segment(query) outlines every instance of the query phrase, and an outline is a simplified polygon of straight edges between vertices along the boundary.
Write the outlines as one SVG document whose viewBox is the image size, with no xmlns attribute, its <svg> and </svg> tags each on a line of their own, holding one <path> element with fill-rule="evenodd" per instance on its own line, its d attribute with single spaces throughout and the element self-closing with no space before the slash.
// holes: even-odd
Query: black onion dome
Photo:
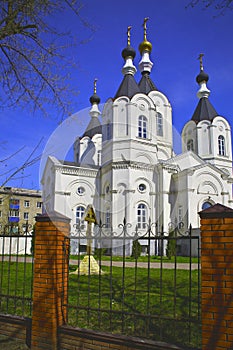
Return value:
<svg viewBox="0 0 233 350">
<path fill-rule="evenodd" d="M 91 138 L 95 135 L 98 134 L 102 134 L 102 127 L 100 122 L 98 118 L 96 117 L 92 117 L 90 121 L 82 137 L 87 136 Z"/>
<path fill-rule="evenodd" d="M 140 81 L 138 85 L 141 92 L 145 94 L 147 94 L 151 91 L 155 91 L 158 90 L 154 83 L 153 82 L 150 78 L 149 72 L 145 71 L 143 73 L 142 71 L 142 76 Z"/>
<path fill-rule="evenodd" d="M 136 52 L 132 46 L 128 45 L 127 47 L 122 50 L 122 56 L 124 59 L 128 57 L 132 57 L 134 59 L 136 55 Z"/>
<path fill-rule="evenodd" d="M 90 98 L 90 102 L 93 106 L 94 103 L 99 104 L 100 102 L 100 98 L 95 92 Z"/>
<path fill-rule="evenodd" d="M 212 121 L 218 114 L 215 109 L 210 102 L 208 98 L 204 97 L 200 99 L 198 104 L 191 119 L 196 123 L 198 123 L 203 120 L 208 120 L 212 122 Z"/>
<path fill-rule="evenodd" d="M 209 75 L 202 70 L 201 71 L 198 75 L 197 74 L 196 80 L 199 85 L 202 81 L 208 82 L 209 78 Z"/>
</svg>

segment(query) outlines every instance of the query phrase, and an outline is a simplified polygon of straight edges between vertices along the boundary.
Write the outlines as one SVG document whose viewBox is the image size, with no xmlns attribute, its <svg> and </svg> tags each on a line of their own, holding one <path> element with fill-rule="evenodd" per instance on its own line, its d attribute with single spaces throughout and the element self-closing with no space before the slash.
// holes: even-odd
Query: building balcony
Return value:
<svg viewBox="0 0 233 350">
<path fill-rule="evenodd" d="M 20 218 L 18 217 L 10 217 L 9 215 L 8 220 L 8 222 L 19 222 Z"/>
</svg>

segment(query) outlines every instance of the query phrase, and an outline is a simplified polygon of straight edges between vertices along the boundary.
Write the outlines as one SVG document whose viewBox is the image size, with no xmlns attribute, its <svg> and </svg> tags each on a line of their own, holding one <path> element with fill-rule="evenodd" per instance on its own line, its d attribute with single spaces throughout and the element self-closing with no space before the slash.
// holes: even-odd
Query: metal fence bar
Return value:
<svg viewBox="0 0 233 350">
<path fill-rule="evenodd" d="M 114 303 L 113 294 L 113 278 L 112 280 L 113 272 L 113 253 L 111 248 L 110 251 L 110 273 L 109 271 L 110 277 L 110 305 L 109 303 L 110 309 L 110 329 L 114 328 L 113 327 L 113 317 L 112 319 L 113 313 L 113 301 Z M 112 248 L 112 235 L 111 237 L 111 242 L 110 244 Z"/>
<path fill-rule="evenodd" d="M 177 304 L 176 306 L 177 298 L 177 253 L 175 249 L 175 254 L 174 259 L 175 257 L 174 266 L 174 289 L 173 306 L 173 314 L 174 320 L 176 317 L 176 312 Z M 173 237 L 171 238 L 173 243 L 173 245 L 175 241 L 176 243 L 177 235 L 177 230 L 175 230 L 175 235 L 174 239 Z M 176 334 L 176 323 L 174 323 L 174 331 Z"/>
<path fill-rule="evenodd" d="M 4 242 L 5 244 L 4 239 L 2 243 L 1 258 L 1 269 L 0 284 L 0 291 L 2 291 L 3 282 L 4 272 L 3 274 L 4 264 L 3 266 L 4 260 L 4 247 L 5 249 Z M 0 310 L 2 310 L 2 298 L 0 298 Z"/>
<path fill-rule="evenodd" d="M 125 219 L 124 218 L 123 227 L 123 250 L 122 263 L 123 261 L 122 270 L 122 287 L 121 292 L 122 290 L 121 303 L 121 332 L 124 333 L 125 325 L 125 317 L 124 313 L 125 307 L 124 308 L 125 298 L 125 239 L 127 235 L 127 228 Z"/>
<path fill-rule="evenodd" d="M 189 300 L 192 300 L 192 277 L 191 260 L 192 244 L 191 232 L 190 230 L 189 239 L 190 254 L 189 269 Z M 192 304 L 190 301 L 189 306 L 189 324 L 188 322 L 189 328 L 189 343 L 191 340 L 191 322 L 190 322 L 192 310 Z"/>
<path fill-rule="evenodd" d="M 160 339 L 163 339 L 163 335 L 162 320 L 162 309 L 163 291 L 163 253 L 164 249 L 163 244 L 163 237 L 164 233 L 163 231 L 163 227 L 162 225 L 161 236 L 161 240 L 158 240 L 160 248 L 160 284 L 159 283 L 160 289 L 160 296 L 159 321 L 159 333 Z"/>
<path fill-rule="evenodd" d="M 16 300 L 17 296 L 18 284 L 18 272 L 19 274 L 18 267 L 19 266 L 18 263 L 19 245 L 19 237 L 17 237 L 17 242 L 16 253 L 17 251 L 16 258 L 16 271 L 15 284 L 14 289 L 15 287 L 15 295 L 14 293 L 15 299 L 15 304 L 14 306 L 16 310 Z"/>
<path fill-rule="evenodd" d="M 138 278 L 138 255 L 137 253 L 135 259 L 135 263 L 134 280 L 134 286 L 135 284 L 134 291 L 134 310 L 138 309 L 137 308 L 137 294 Z M 136 317 L 134 317 L 134 330 L 136 327 L 137 322 Z M 136 234 L 136 242 L 138 236 Z"/>
</svg>

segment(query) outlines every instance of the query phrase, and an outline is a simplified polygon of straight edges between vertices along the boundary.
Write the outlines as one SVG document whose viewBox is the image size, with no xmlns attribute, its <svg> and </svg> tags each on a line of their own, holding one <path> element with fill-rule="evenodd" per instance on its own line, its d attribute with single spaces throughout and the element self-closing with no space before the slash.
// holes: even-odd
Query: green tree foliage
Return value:
<svg viewBox="0 0 233 350">
<path fill-rule="evenodd" d="M 141 245 L 138 239 L 137 239 L 133 241 L 132 252 L 131 256 L 135 259 L 138 259 L 140 257 L 141 253 L 142 250 Z"/>
<path fill-rule="evenodd" d="M 55 27 L 51 24 L 53 17 L 60 13 L 70 12 L 77 17 L 81 24 L 87 27 L 92 33 L 95 29 L 80 17 L 80 11 L 83 5 L 75 0 L 1 0 L 0 5 L 0 86 L 2 90 L 0 97 L 0 107 L 9 107 L 16 105 L 19 106 L 32 106 L 34 110 L 39 109 L 46 113 L 46 108 L 50 105 L 56 106 L 59 112 L 63 115 L 67 113 L 69 106 L 69 96 L 72 92 L 68 86 L 68 79 L 66 70 L 72 63 L 67 56 L 67 48 L 64 43 L 66 38 L 73 45 L 71 33 L 63 32 L 60 31 L 61 25 Z"/>
<path fill-rule="evenodd" d="M 106 254 L 107 250 L 106 248 L 95 248 L 94 253 L 95 258 L 99 260 L 101 260 L 102 256 L 104 256 Z"/>
<path fill-rule="evenodd" d="M 174 256 L 176 255 L 176 238 L 175 240 L 176 234 L 175 229 L 169 232 L 169 237 L 166 249 L 166 254 L 169 260 Z"/>
</svg>

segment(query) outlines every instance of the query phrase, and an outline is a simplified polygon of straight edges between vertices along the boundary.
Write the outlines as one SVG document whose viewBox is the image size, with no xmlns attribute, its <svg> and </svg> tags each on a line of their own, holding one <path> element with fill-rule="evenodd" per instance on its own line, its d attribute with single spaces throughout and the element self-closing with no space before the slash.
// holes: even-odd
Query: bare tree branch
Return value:
<svg viewBox="0 0 233 350">
<path fill-rule="evenodd" d="M 49 105 L 55 106 L 62 116 L 66 115 L 69 111 L 69 105 L 75 92 L 71 90 L 68 84 L 68 77 L 65 72 L 65 68 L 71 68 L 73 63 L 67 56 L 67 46 L 63 44 L 64 40 L 68 38 L 72 41 L 72 34 L 69 32 L 64 32 L 60 31 L 60 27 L 54 28 L 51 24 L 51 16 L 65 11 L 76 16 L 80 24 L 88 29 L 91 36 L 97 29 L 83 18 L 80 13 L 83 5 L 80 1 L 76 0 L 1 0 L 0 5 L 0 85 L 2 89 L 0 96 L 0 108 L 15 106 L 31 106 L 32 110 L 39 109 L 45 113 Z M 63 66 L 60 64 L 63 60 Z"/>
<path fill-rule="evenodd" d="M 2 183 L 1 181 L 1 187 L 6 185 L 10 180 L 15 179 L 16 179 L 16 175 L 18 174 L 27 168 L 35 164 L 41 159 L 41 155 L 35 155 L 35 154 L 39 148 L 43 140 L 43 138 L 40 139 L 40 140 L 26 159 L 22 163 L 19 167 L 12 168 L 3 173 L 1 173 L 0 177 L 2 177 L 6 175 L 8 175 Z M 22 148 L 15 152 L 4 160 L 0 161 L 3 162 L 8 161 L 9 159 L 14 157 L 17 154 L 22 151 L 24 147 L 22 147 Z"/>
<path fill-rule="evenodd" d="M 5 158 L 1 160 L 0 159 L 0 163 L 5 163 L 19 153 L 26 147 L 24 146 L 22 147 L 10 155 Z"/>
<path fill-rule="evenodd" d="M 205 9 L 212 7 L 217 11 L 218 15 L 224 15 L 226 11 L 231 10 L 233 10 L 233 0 L 191 0 L 186 7 L 194 7 L 200 4 Z"/>
</svg>

